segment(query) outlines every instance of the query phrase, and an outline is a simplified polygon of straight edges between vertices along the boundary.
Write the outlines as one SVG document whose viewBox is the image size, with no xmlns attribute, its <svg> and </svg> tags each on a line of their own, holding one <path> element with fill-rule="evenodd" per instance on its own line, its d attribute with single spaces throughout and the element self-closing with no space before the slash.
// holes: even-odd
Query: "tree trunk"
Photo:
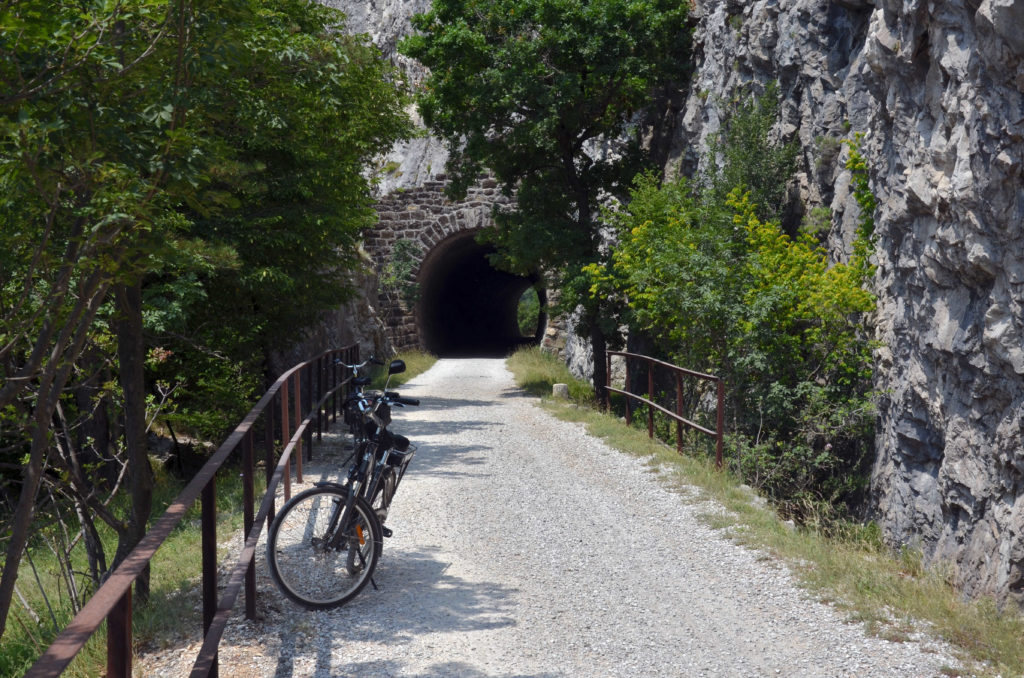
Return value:
<svg viewBox="0 0 1024 678">
<path fill-rule="evenodd" d="M 37 395 L 30 423 L 31 441 L 29 459 L 22 472 L 22 487 L 11 525 L 0 584 L 0 637 L 5 629 L 21 559 L 28 541 L 31 523 L 35 513 L 35 499 L 42 481 L 47 452 L 50 448 L 50 429 L 57 404 L 84 345 L 94 318 L 109 289 L 98 275 L 91 275 L 80 288 L 77 303 L 48 353 L 49 359 L 43 362 L 36 377 Z"/>
<path fill-rule="evenodd" d="M 145 353 L 142 328 L 142 305 L 141 282 L 136 282 L 130 285 L 120 285 L 115 289 L 119 372 L 124 401 L 124 432 L 129 491 L 131 502 L 126 530 L 120 534 L 117 550 L 111 568 L 116 568 L 145 535 L 152 506 L 153 475 L 149 460 L 146 437 L 146 398 L 144 378 Z M 147 599 L 149 590 L 148 569 L 136 582 L 136 594 L 141 602 Z"/>
<path fill-rule="evenodd" d="M 111 447 L 114 443 L 111 432 L 110 411 L 110 395 L 101 385 L 110 380 L 110 372 L 96 349 L 82 354 L 83 370 L 88 377 L 74 388 L 74 398 L 79 414 L 83 419 L 76 429 L 76 443 L 82 465 L 97 468 L 93 475 L 95 482 L 108 489 L 113 489 L 120 474 L 119 464 L 112 458 Z"/>
<path fill-rule="evenodd" d="M 6 551 L 2 577 L 0 577 L 0 636 L 4 631 L 22 556 L 28 541 L 31 523 L 35 513 L 35 501 L 41 483 L 46 453 L 49 448 L 49 416 L 43 416 L 39 408 L 46 405 L 37 402 L 37 408 L 32 421 L 32 440 L 29 460 L 23 471 L 21 491 L 10 528 L 11 532 Z"/>
</svg>

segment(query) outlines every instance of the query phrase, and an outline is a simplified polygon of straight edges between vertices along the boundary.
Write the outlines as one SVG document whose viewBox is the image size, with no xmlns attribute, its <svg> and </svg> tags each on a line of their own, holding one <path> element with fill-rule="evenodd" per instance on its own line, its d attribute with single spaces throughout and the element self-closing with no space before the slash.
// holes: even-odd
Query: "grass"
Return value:
<svg viewBox="0 0 1024 678">
<path fill-rule="evenodd" d="M 438 359 L 434 356 L 421 351 L 406 351 L 394 357 L 404 361 L 406 365 L 406 371 L 398 374 L 392 375 L 390 380 L 389 389 L 393 389 L 411 380 L 431 367 Z M 382 389 L 387 378 L 387 372 L 382 367 L 374 378 L 371 388 L 376 389 Z"/>
<path fill-rule="evenodd" d="M 133 641 L 136 648 L 165 645 L 188 630 L 199 628 L 201 624 L 199 586 L 200 576 L 200 557 L 199 505 L 197 501 L 151 560 L 151 588 L 149 602 L 141 603 L 136 599 L 133 611 Z M 21 676 L 54 639 L 57 631 L 71 622 L 74 612 L 65 594 L 66 585 L 60 577 L 56 557 L 46 546 L 53 535 L 48 529 L 36 533 L 31 550 L 33 569 L 26 558 L 19 573 L 19 589 L 41 619 L 37 624 L 19 602 L 12 606 L 11 616 L 0 647 L 0 675 Z M 217 476 L 217 533 L 222 538 L 242 528 L 242 483 L 237 469 L 227 467 Z M 74 678 L 103 675 L 106 663 L 106 626 L 101 626 L 62 675 Z M 173 476 L 155 464 L 154 518 L 159 517 L 186 484 Z M 107 526 L 98 524 L 107 557 L 111 557 L 116 549 L 116 535 Z M 80 546 L 71 553 L 75 572 L 86 572 L 88 568 L 83 550 Z M 257 473 L 257 497 L 263 493 L 262 480 Z M 228 555 L 225 548 L 218 553 L 222 559 Z M 53 616 L 49 613 L 47 600 L 53 607 Z"/>
<path fill-rule="evenodd" d="M 551 397 L 553 383 L 566 383 L 569 388 L 569 401 L 579 406 L 588 406 L 594 403 L 593 389 L 589 385 L 574 378 L 566 366 L 550 356 L 535 349 L 526 348 L 515 352 L 509 359 L 509 366 L 515 374 L 518 385 L 532 395 L 539 397 Z"/>
<path fill-rule="evenodd" d="M 589 432 L 620 451 L 646 459 L 664 481 L 682 492 L 682 500 L 696 492 L 703 499 L 712 499 L 724 507 L 727 513 L 707 516 L 709 525 L 728 530 L 733 539 L 785 561 L 806 588 L 823 600 L 847 612 L 851 620 L 862 622 L 870 632 L 893 641 L 908 640 L 922 632 L 945 641 L 956 650 L 963 665 L 946 667 L 943 675 L 1024 676 L 1024 616 L 1012 610 L 1001 610 L 990 600 L 965 601 L 941 567 L 923 568 L 919 552 L 894 552 L 883 544 L 877 525 L 852 524 L 830 525 L 828 531 L 813 525 L 798 528 L 779 519 L 773 510 L 730 473 L 717 471 L 702 442 L 694 445 L 697 454 L 681 454 L 618 419 L 594 410 L 590 386 L 571 377 L 562 362 L 535 349 L 524 349 L 512 355 L 507 362 L 521 388 L 544 399 L 541 404 L 559 418 L 583 423 Z M 569 402 L 551 399 L 553 383 L 570 384 Z"/>
</svg>

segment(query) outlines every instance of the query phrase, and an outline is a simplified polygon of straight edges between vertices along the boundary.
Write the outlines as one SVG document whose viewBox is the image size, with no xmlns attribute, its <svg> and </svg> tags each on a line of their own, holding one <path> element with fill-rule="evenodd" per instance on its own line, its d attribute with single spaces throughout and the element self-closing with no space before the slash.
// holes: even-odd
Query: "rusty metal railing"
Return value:
<svg viewBox="0 0 1024 678">
<path fill-rule="evenodd" d="M 649 437 L 654 438 L 654 410 L 661 411 L 676 422 L 677 450 L 682 451 L 682 426 L 685 425 L 716 439 L 716 466 L 721 469 L 723 462 L 724 432 L 724 383 L 721 378 L 680 367 L 648 356 L 626 352 L 606 351 L 607 382 L 605 386 L 605 404 L 609 409 L 611 404 L 611 393 L 618 393 L 648 405 L 647 420 Z M 684 417 L 682 412 L 683 398 L 682 380 L 684 376 L 714 382 L 716 386 L 717 407 L 716 412 L 716 429 L 712 430 Z M 655 380 L 655 367 L 674 373 L 676 389 L 676 407 L 673 411 L 653 401 Z M 647 397 L 632 391 L 629 360 L 639 360 L 647 363 Z M 624 390 L 611 387 L 612 356 L 623 356 L 626 362 Z M 632 423 L 632 413 L 627 403 L 626 412 L 627 425 Z"/>
<path fill-rule="evenodd" d="M 351 377 L 339 363 L 358 363 L 358 345 L 328 351 L 283 373 L 161 516 L 134 549 L 102 585 L 26 674 L 26 678 L 58 677 L 105 619 L 107 623 L 107 678 L 130 678 L 132 671 L 131 637 L 132 585 L 195 500 L 201 499 L 203 628 L 204 642 L 190 674 L 193 678 L 218 676 L 218 646 L 232 608 L 244 586 L 247 619 L 255 618 L 255 548 L 265 521 L 269 527 L 275 511 L 275 492 L 283 478 L 285 501 L 290 495 L 291 459 L 295 455 L 297 482 L 302 482 L 303 441 L 307 451 L 311 451 L 314 428 L 318 439 L 329 422 L 335 420 L 341 410 L 343 391 Z M 216 473 L 236 450 L 242 458 L 244 545 L 241 556 L 233 567 L 221 599 L 217 599 Z M 268 485 L 258 511 L 254 514 L 255 477 L 254 460 L 255 429 L 261 418 Z M 283 446 L 278 462 L 274 463 L 275 449 L 279 442 Z"/>
</svg>

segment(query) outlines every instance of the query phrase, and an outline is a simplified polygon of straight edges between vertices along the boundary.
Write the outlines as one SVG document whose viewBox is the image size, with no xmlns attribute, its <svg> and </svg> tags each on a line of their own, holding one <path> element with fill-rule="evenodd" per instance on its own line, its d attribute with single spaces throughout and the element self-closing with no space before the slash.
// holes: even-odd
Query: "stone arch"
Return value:
<svg viewBox="0 0 1024 678">
<path fill-rule="evenodd" d="M 452 202 L 443 194 L 448 181 L 443 174 L 419 187 L 397 191 L 380 199 L 377 205 L 379 223 L 365 239 L 367 251 L 379 265 L 388 260 L 398 240 L 409 240 L 420 250 L 411 274 L 418 284 L 419 297 L 413 307 L 400 299 L 381 299 L 381 311 L 389 338 L 396 349 L 420 348 L 441 355 L 504 354 L 519 344 L 538 342 L 545 326 L 542 318 L 535 337 L 524 337 L 519 333 L 516 315 L 520 294 L 540 281 L 540 275 L 516 276 L 491 268 L 487 257 L 494 249 L 476 242 L 475 234 L 493 224 L 492 212 L 495 207 L 513 204 L 511 199 L 502 193 L 493 179 L 485 179 L 468 191 L 465 200 Z M 539 289 L 542 309 L 546 300 L 543 289 Z"/>
</svg>

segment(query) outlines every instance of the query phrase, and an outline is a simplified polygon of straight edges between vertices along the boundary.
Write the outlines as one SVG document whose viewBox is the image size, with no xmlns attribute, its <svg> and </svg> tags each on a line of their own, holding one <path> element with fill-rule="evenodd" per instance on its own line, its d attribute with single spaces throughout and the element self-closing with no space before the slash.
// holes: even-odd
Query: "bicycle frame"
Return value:
<svg viewBox="0 0 1024 678">
<path fill-rule="evenodd" d="M 359 365 L 341 365 L 352 370 L 356 389 L 346 402 L 346 419 L 350 425 L 353 434 L 354 454 L 358 458 L 350 469 L 347 482 L 339 487 L 345 488 L 347 498 L 343 509 L 337 518 L 342 526 L 357 496 L 372 504 L 379 491 L 384 493 L 377 518 L 383 523 L 391 502 L 415 450 L 399 452 L 390 445 L 381 444 L 387 433 L 386 427 L 391 422 L 389 413 L 386 421 L 377 415 L 381 407 L 408 404 L 419 404 L 415 401 L 404 400 L 387 391 L 391 375 L 403 371 L 405 367 L 401 361 L 393 361 L 389 367 L 389 377 L 382 392 L 371 397 L 365 395 L 364 388 L 370 381 L 359 376 L 360 370 L 370 363 L 383 364 L 371 357 Z M 394 485 L 389 488 L 380 486 L 385 482 L 386 472 L 390 468 L 394 469 Z M 336 548 L 341 546 L 343 530 L 338 530 L 331 539 L 330 546 Z M 396 464 L 390 464 L 391 454 L 402 454 L 402 460 Z M 370 433 L 370 421 L 376 426 Z M 385 528 L 386 536 L 390 532 Z"/>
<path fill-rule="evenodd" d="M 393 534 L 384 524 L 391 502 L 416 448 L 405 438 L 388 431 L 391 408 L 419 404 L 418 400 L 387 391 L 366 393 L 362 390 L 370 380 L 358 376 L 360 371 L 371 359 L 359 365 L 344 365 L 354 372 L 355 391 L 345 401 L 346 420 L 352 427 L 355 447 L 343 466 L 350 463 L 347 480 L 315 483 L 316 487 L 305 490 L 291 499 L 273 521 L 267 541 L 267 556 L 271 577 L 286 596 L 308 609 L 329 609 L 345 603 L 360 592 L 367 583 L 373 583 L 373 573 L 380 558 L 383 538 Z M 313 567 L 319 574 L 313 579 L 292 576 L 292 572 L 304 571 Z M 389 367 L 389 376 L 405 370 L 404 362 L 395 359 Z"/>
</svg>

